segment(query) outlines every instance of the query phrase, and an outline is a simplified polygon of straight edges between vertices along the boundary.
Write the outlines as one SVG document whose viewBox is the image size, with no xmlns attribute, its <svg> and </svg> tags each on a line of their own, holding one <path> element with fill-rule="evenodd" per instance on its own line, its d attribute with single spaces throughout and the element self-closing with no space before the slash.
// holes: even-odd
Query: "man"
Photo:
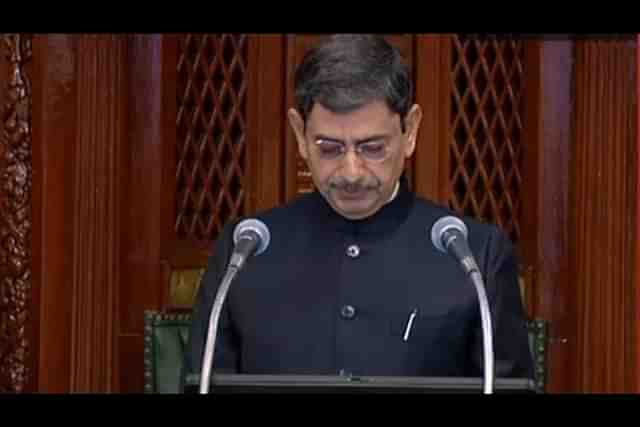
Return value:
<svg viewBox="0 0 640 427">
<path fill-rule="evenodd" d="M 432 224 L 451 212 L 411 193 L 403 174 L 406 160 L 412 156 L 421 119 L 421 108 L 413 103 L 411 77 L 397 50 L 379 36 L 334 35 L 306 55 L 295 76 L 296 109 L 289 110 L 288 120 L 296 136 L 299 152 L 310 169 L 317 192 L 303 196 L 289 204 L 257 215 L 270 229 L 271 241 L 265 252 L 249 260 L 230 287 L 220 319 L 213 371 L 252 374 L 306 374 L 392 376 L 456 376 L 483 377 L 483 356 L 481 319 L 476 290 L 453 258 L 435 249 L 429 235 Z M 498 228 L 464 218 L 469 231 L 469 243 L 482 272 L 491 309 L 494 332 L 495 368 L 497 377 L 534 377 L 512 245 Z M 200 373 L 211 307 L 233 248 L 232 233 L 237 221 L 226 225 L 204 277 L 195 303 L 190 341 L 183 372 Z"/>
</svg>

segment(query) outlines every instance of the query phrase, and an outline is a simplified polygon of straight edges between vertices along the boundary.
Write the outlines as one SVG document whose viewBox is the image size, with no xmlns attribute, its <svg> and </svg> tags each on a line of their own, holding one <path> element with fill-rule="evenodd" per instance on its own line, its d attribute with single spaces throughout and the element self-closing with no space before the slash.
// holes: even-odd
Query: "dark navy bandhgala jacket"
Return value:
<svg viewBox="0 0 640 427">
<path fill-rule="evenodd" d="M 271 243 L 265 252 L 249 260 L 230 287 L 221 317 L 213 371 L 250 374 L 342 374 L 387 376 L 483 376 L 481 320 L 476 290 L 453 258 L 436 250 L 431 242 L 430 229 L 435 221 L 451 212 L 411 193 L 403 180 L 397 197 L 371 218 L 357 221 L 347 220 L 336 213 L 318 193 L 307 194 L 288 205 L 270 210 L 258 216 L 271 230 Z M 499 229 L 464 217 L 469 233 L 469 244 L 482 271 L 491 310 L 494 332 L 495 368 L 497 377 L 533 377 L 532 359 L 529 348 L 524 312 L 519 291 L 516 262 L 511 244 Z M 201 284 L 193 312 L 193 321 L 183 374 L 199 373 L 211 307 L 232 250 L 232 231 L 236 222 L 225 227 Z M 412 313 L 415 312 L 407 339 L 403 339 Z"/>
</svg>

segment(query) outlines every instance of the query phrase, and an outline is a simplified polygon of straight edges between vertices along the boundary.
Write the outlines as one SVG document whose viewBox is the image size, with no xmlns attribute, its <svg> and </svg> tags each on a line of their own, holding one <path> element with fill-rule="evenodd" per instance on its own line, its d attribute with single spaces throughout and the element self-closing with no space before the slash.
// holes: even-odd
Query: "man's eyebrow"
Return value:
<svg viewBox="0 0 640 427">
<path fill-rule="evenodd" d="M 380 133 L 382 134 L 376 134 L 354 141 L 354 144 L 359 144 L 379 140 L 389 139 L 389 134 Z M 316 134 L 313 140 L 324 140 L 328 141 L 341 143 L 345 144 L 345 141 L 338 138 L 332 137 L 322 134 Z"/>
</svg>

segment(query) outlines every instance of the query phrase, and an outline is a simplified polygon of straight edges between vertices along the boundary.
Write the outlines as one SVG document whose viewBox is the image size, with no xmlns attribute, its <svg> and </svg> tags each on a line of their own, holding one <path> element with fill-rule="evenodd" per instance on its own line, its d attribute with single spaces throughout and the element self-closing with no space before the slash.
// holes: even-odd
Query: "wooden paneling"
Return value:
<svg viewBox="0 0 640 427">
<path fill-rule="evenodd" d="M 636 144 L 636 213 L 635 248 L 635 266 L 636 264 L 634 283 L 635 281 L 636 297 L 635 309 L 636 317 L 635 325 L 640 325 L 640 286 L 638 282 L 640 279 L 640 109 L 637 104 L 640 99 L 640 62 L 640 35 L 638 35 L 636 45 L 636 57 L 637 61 L 636 74 Z M 635 379 L 636 383 L 633 392 L 640 393 L 640 327 L 636 327 L 635 347 L 636 349 L 636 374 Z"/>
<path fill-rule="evenodd" d="M 126 73 L 127 39 L 125 35 L 82 35 L 77 38 L 77 69 L 78 101 L 76 145 L 76 154 L 73 162 L 74 178 L 73 228 L 74 240 L 72 287 L 73 296 L 72 311 L 72 358 L 71 387 L 74 392 L 113 391 L 114 365 L 114 339 L 118 324 L 115 312 L 118 288 L 121 282 L 121 262 L 120 258 L 121 232 L 120 209 L 126 182 L 123 178 L 127 131 L 127 77 Z"/>
<path fill-rule="evenodd" d="M 528 313 L 530 317 L 549 320 L 552 339 L 549 346 L 548 391 L 568 391 L 574 382 L 573 373 L 568 367 L 571 362 L 569 349 L 575 347 L 575 304 L 572 300 L 574 292 L 569 274 L 569 206 L 572 102 L 571 95 L 573 58 L 573 45 L 570 40 L 549 42 L 531 41 L 527 42 L 525 61 L 527 76 L 524 82 L 525 87 L 524 142 L 522 217 L 522 235 L 518 246 L 521 251 Z"/>
<path fill-rule="evenodd" d="M 165 174 L 165 147 L 175 147 L 175 113 L 175 92 L 167 94 L 165 84 L 175 82 L 175 61 L 169 70 L 165 66 L 166 55 L 170 55 L 170 38 L 165 41 L 162 35 L 135 35 L 130 38 L 128 57 L 129 69 L 128 93 L 126 98 L 130 109 L 128 126 L 129 134 L 126 165 L 126 191 L 124 195 L 126 203 L 122 205 L 123 227 L 123 237 L 122 262 L 125 270 L 119 286 L 118 311 L 118 372 L 119 390 L 123 392 L 139 392 L 143 390 L 143 336 L 144 324 L 143 313 L 146 308 L 161 308 L 163 288 L 169 285 L 162 281 L 162 247 L 164 240 L 170 237 L 165 203 L 167 199 L 163 189 L 165 185 L 174 188 L 175 179 Z"/>
<path fill-rule="evenodd" d="M 130 134 L 126 202 L 123 208 L 125 238 L 122 254 L 126 271 L 120 287 L 119 310 L 120 327 L 118 334 L 119 356 L 119 389 L 124 392 L 142 391 L 143 309 L 180 309 L 171 304 L 169 292 L 171 272 L 176 269 L 186 269 L 204 266 L 213 248 L 210 240 L 178 234 L 176 224 L 179 205 L 177 198 L 179 151 L 177 125 L 180 106 L 191 109 L 191 98 L 178 88 L 180 69 L 197 81 L 202 66 L 193 56 L 189 56 L 190 63 L 179 66 L 180 58 L 186 59 L 180 45 L 182 36 L 164 35 L 147 35 L 132 37 L 129 56 L 130 72 L 129 103 L 132 108 L 129 125 Z M 216 108 L 220 123 L 226 123 L 223 133 L 231 130 L 242 105 L 244 160 L 246 170 L 242 170 L 245 199 L 242 214 L 250 214 L 258 210 L 272 207 L 283 201 L 283 182 L 282 178 L 284 109 L 283 95 L 284 55 L 283 36 L 251 35 L 235 46 L 227 36 L 218 36 L 214 44 L 210 35 L 198 44 L 189 43 L 206 53 L 199 61 L 205 61 L 208 55 L 215 59 L 220 73 L 230 79 L 240 70 L 244 70 L 246 82 L 234 88 L 236 101 L 244 100 L 233 109 L 236 113 L 229 115 Z M 210 98 L 220 94 L 210 91 L 208 83 L 198 80 L 200 97 L 196 101 L 201 104 L 203 115 L 209 102 L 221 107 L 225 100 Z M 230 171 L 220 157 L 209 157 L 209 164 L 199 163 L 204 151 L 195 151 L 189 162 L 209 168 L 212 164 L 220 170 L 213 172 L 218 178 Z M 238 59 L 220 63 L 230 46 L 247 50 L 240 69 Z M 214 193 L 224 196 L 226 189 L 217 187 L 225 180 L 219 180 Z M 220 51 L 207 51 L 207 46 L 217 46 Z M 185 121 L 185 129 L 195 126 L 192 121 Z M 207 132 L 213 135 L 218 127 L 209 127 Z M 215 183 L 204 179 L 207 188 Z M 208 78 L 216 79 L 221 76 L 215 73 Z M 198 145 L 203 150 L 212 148 Z M 225 218 L 217 217 L 218 223 Z"/>
<path fill-rule="evenodd" d="M 37 358 L 38 374 L 32 389 L 49 392 L 97 392 L 142 390 L 142 337 L 144 308 L 160 306 L 160 253 L 162 210 L 160 187 L 162 183 L 161 155 L 162 151 L 161 87 L 159 36 L 133 38 L 126 36 L 45 35 L 36 37 L 34 45 L 34 77 L 40 83 L 34 86 L 34 278 L 38 291 L 36 305 L 39 315 L 38 351 Z"/>
<path fill-rule="evenodd" d="M 138 36 L 134 38 L 133 46 L 138 48 L 131 50 L 132 57 L 143 55 L 144 50 L 151 50 L 155 53 L 146 60 L 144 71 L 154 74 L 153 85 L 142 86 L 147 90 L 160 91 L 160 100 L 154 98 L 154 103 L 160 102 L 160 106 L 153 107 L 159 109 L 160 121 L 154 126 L 160 126 L 160 130 L 153 130 L 157 138 L 160 131 L 161 140 L 162 160 L 161 166 L 162 172 L 161 231 L 162 235 L 161 248 L 161 257 L 163 262 L 181 251 L 176 251 L 175 232 L 175 224 L 177 204 L 176 184 L 177 162 L 177 135 L 176 122 L 178 108 L 177 103 L 177 71 L 179 35 L 157 35 L 151 39 Z M 130 96 L 136 96 L 136 87 L 132 86 Z M 160 64 L 154 64 L 153 61 L 160 61 Z M 158 73 L 162 81 L 158 81 Z M 132 58 L 132 65 L 136 63 Z M 144 127 L 137 131 L 142 132 Z M 144 110 L 139 112 L 144 115 Z"/>
<path fill-rule="evenodd" d="M 414 187 L 417 194 L 442 204 L 446 204 L 450 193 L 449 186 L 449 151 L 445 143 L 451 140 L 450 117 L 450 108 L 452 85 L 450 69 L 452 36 L 417 35 L 415 42 L 415 57 L 414 66 L 416 103 L 421 106 L 423 113 L 422 121 L 417 138 L 414 156 Z"/>
<path fill-rule="evenodd" d="M 74 37 L 68 35 L 34 36 L 33 47 L 33 81 L 38 83 L 33 86 L 33 205 L 33 276 L 34 288 L 33 308 L 35 327 L 33 362 L 35 368 L 30 383 L 30 391 L 62 393 L 70 391 L 71 365 L 72 291 L 74 176 L 75 143 L 77 118 L 76 111 L 78 96 L 76 82 L 76 47 Z"/>
<path fill-rule="evenodd" d="M 248 82 L 248 112 L 247 147 L 248 151 L 246 180 L 247 194 L 247 214 L 252 214 L 258 211 L 271 208 L 284 202 L 284 176 L 282 172 L 284 163 L 284 137 L 286 122 L 286 113 L 284 100 L 285 92 L 285 35 L 250 35 L 249 39 Z"/>
<path fill-rule="evenodd" d="M 302 192 L 312 191 L 313 185 L 311 175 L 303 160 L 298 153 L 297 142 L 288 122 L 285 117 L 286 124 L 285 137 L 284 177 L 285 183 L 285 196 L 287 201 L 291 200 Z M 294 91 L 295 77 L 295 72 L 298 65 L 302 60 L 305 52 L 319 40 L 321 36 L 313 35 L 290 34 L 286 36 L 286 53 L 285 100 L 286 110 L 295 106 L 295 95 Z"/>
<path fill-rule="evenodd" d="M 637 368 L 636 315 L 635 294 L 636 284 L 633 250 L 636 222 L 636 174 L 637 114 L 635 65 L 636 61 L 635 43 L 631 41 L 608 41 L 582 40 L 576 42 L 575 75 L 575 140 L 573 168 L 574 191 L 571 198 L 571 228 L 573 260 L 572 275 L 576 285 L 574 300 L 569 302 L 578 308 L 577 355 L 572 366 L 576 370 L 578 390 L 586 392 L 622 392 L 634 390 Z"/>
</svg>

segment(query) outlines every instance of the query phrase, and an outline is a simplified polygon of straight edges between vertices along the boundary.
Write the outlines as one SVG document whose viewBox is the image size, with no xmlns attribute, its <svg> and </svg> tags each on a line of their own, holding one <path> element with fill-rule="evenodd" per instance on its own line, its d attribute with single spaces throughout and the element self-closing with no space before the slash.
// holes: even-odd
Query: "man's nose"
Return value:
<svg viewBox="0 0 640 427">
<path fill-rule="evenodd" d="M 363 161 L 353 149 L 349 149 L 345 154 L 343 160 L 343 168 L 345 178 L 351 178 L 356 179 L 360 177 L 363 173 L 364 165 Z"/>
</svg>

